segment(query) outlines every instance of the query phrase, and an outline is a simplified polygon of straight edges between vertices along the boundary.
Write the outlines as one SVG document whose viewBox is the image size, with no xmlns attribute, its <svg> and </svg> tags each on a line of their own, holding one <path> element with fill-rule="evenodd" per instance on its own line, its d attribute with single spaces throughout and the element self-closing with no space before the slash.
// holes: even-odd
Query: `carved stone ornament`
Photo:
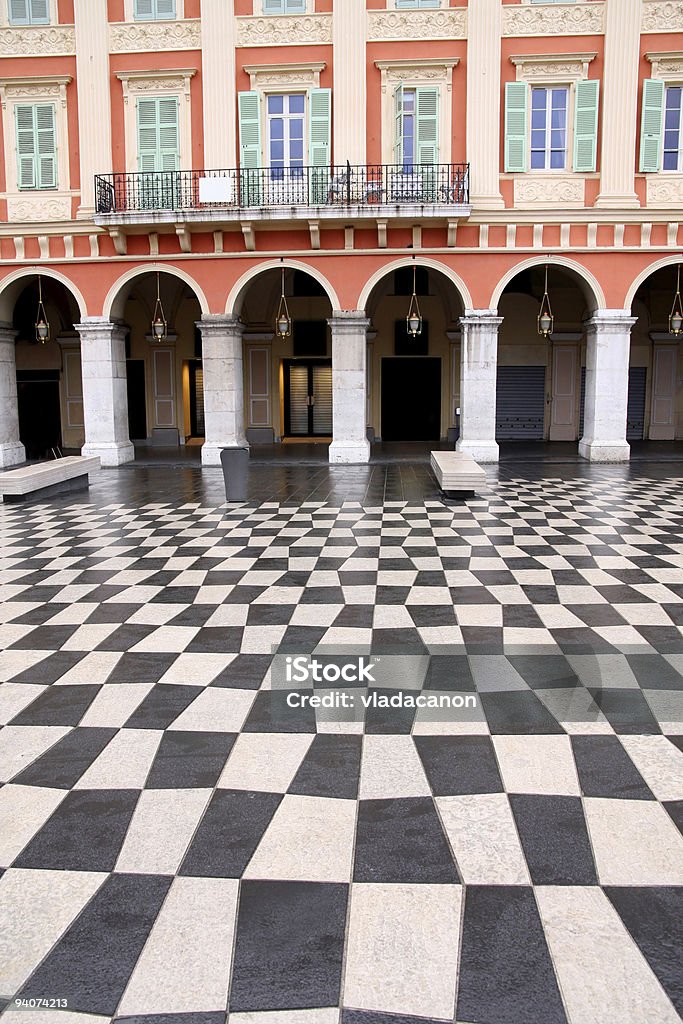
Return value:
<svg viewBox="0 0 683 1024">
<path fill-rule="evenodd" d="M 46 27 L 32 26 L 30 27 L 3 27 L 0 31 L 0 57 L 43 56 L 55 56 L 72 55 L 76 53 L 75 36 L 75 30 L 73 26 L 66 26 Z"/>
<path fill-rule="evenodd" d="M 671 207 L 679 209 L 683 208 L 683 175 L 672 175 L 661 174 L 647 178 L 647 203 L 648 207 L 652 206 Z"/>
<path fill-rule="evenodd" d="M 652 63 L 652 76 L 656 78 L 665 79 L 670 82 L 675 81 L 679 82 L 683 81 L 683 54 L 669 53 L 652 54 L 648 53 L 646 58 Z"/>
<path fill-rule="evenodd" d="M 668 32 L 683 32 L 683 4 L 678 0 L 646 0 L 643 4 L 641 30 L 645 33 Z"/>
<path fill-rule="evenodd" d="M 70 196 L 21 195 L 7 198 L 8 216 L 8 222 L 37 222 L 70 221 L 72 217 L 72 202 Z"/>
<path fill-rule="evenodd" d="M 66 107 L 66 87 L 72 80 L 70 76 L 55 76 L 54 78 L 38 79 L 6 79 L 0 83 L 0 96 L 4 110 L 8 100 L 15 101 L 27 100 L 40 101 L 53 98 L 59 100 L 62 107 Z"/>
<path fill-rule="evenodd" d="M 437 11 L 430 10 L 418 11 L 368 11 L 368 37 L 370 41 L 434 39 L 460 39 L 466 37 L 466 8 L 454 8 L 449 10 Z"/>
<path fill-rule="evenodd" d="M 553 207 L 570 205 L 583 208 L 585 199 L 585 182 L 582 177 L 570 176 L 564 177 L 550 176 L 519 178 L 514 181 L 514 198 L 515 206 L 534 206 Z"/>
<path fill-rule="evenodd" d="M 594 54 L 576 55 L 576 58 L 560 59 L 547 57 L 543 58 L 511 57 L 512 62 L 516 65 L 516 77 L 518 81 L 556 81 L 575 82 L 587 78 L 589 62 L 594 58 Z"/>
<path fill-rule="evenodd" d="M 332 44 L 332 16 L 328 14 L 314 14 L 316 15 L 245 17 L 237 17 L 237 47 L 280 46 L 287 46 L 305 44 Z"/>
<path fill-rule="evenodd" d="M 118 23 L 110 25 L 110 51 L 116 53 L 142 51 L 185 50 L 197 50 L 201 48 L 201 26 L 199 20 L 185 20 L 183 21 L 165 21 L 145 23 Z"/>
<path fill-rule="evenodd" d="M 508 5 L 503 6 L 503 36 L 534 36 L 561 35 L 565 36 L 587 34 L 591 35 L 605 33 L 605 2 L 590 2 L 588 3 L 544 6 Z"/>
</svg>

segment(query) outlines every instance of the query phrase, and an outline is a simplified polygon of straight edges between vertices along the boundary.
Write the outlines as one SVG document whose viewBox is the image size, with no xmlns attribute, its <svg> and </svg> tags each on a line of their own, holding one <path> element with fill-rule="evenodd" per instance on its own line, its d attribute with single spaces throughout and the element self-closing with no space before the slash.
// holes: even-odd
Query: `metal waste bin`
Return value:
<svg viewBox="0 0 683 1024">
<path fill-rule="evenodd" d="M 247 488 L 249 453 L 249 448 L 243 447 L 221 449 L 221 460 L 227 501 L 247 501 Z"/>
</svg>

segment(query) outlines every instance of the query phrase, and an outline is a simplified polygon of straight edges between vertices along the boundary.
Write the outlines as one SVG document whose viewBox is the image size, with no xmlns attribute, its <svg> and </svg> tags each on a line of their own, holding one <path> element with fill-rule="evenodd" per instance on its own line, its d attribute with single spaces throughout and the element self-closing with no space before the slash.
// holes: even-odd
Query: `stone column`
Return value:
<svg viewBox="0 0 683 1024">
<path fill-rule="evenodd" d="M 631 328 L 636 321 L 627 310 L 598 309 L 586 323 L 587 346 L 584 421 L 584 431 L 579 443 L 579 452 L 584 458 L 599 462 L 624 462 L 630 459 L 630 448 L 626 440 L 627 403 Z"/>
<path fill-rule="evenodd" d="M 203 97 L 203 119 L 204 169 L 228 169 L 237 165 L 236 121 L 236 101 L 235 38 L 237 25 L 234 14 L 234 0 L 201 0 L 202 77 Z"/>
<path fill-rule="evenodd" d="M 470 164 L 470 200 L 477 209 L 498 209 L 504 206 L 499 184 L 500 170 L 501 65 L 502 8 L 501 0 L 476 0 L 467 7 L 468 27 L 467 56 L 467 106 L 466 129 L 467 159 Z"/>
<path fill-rule="evenodd" d="M 205 442 L 202 448 L 202 464 L 207 465 L 220 465 L 220 453 L 223 448 L 248 447 L 245 434 L 242 338 L 244 327 L 239 318 L 221 315 L 207 315 L 197 323 L 202 335 L 202 351 L 205 429 Z"/>
<path fill-rule="evenodd" d="M 94 176 L 99 173 L 105 174 L 112 171 L 112 141 L 109 66 L 109 33 L 107 7 L 107 0 L 74 0 L 74 11 L 76 46 L 76 69 L 78 88 L 78 106 L 81 197 L 78 218 L 92 219 L 94 211 Z"/>
<path fill-rule="evenodd" d="M 470 453 L 477 462 L 498 462 L 499 448 L 495 439 L 496 419 L 496 386 L 498 330 L 502 320 L 493 309 L 466 310 L 465 316 L 460 318 L 462 333 L 460 375 L 460 436 L 456 445 L 456 449 Z"/>
<path fill-rule="evenodd" d="M 134 460 L 134 449 L 129 437 L 125 339 L 125 327 L 100 317 L 88 317 L 75 326 L 81 338 L 81 365 L 82 369 L 85 434 L 85 444 L 82 449 L 82 455 L 99 456 L 102 466 L 117 466 Z"/>
<path fill-rule="evenodd" d="M 25 450 L 20 441 L 19 431 L 15 344 L 17 333 L 10 325 L 2 324 L 0 328 L 0 469 L 16 465 L 25 461 Z"/>
<path fill-rule="evenodd" d="M 366 161 L 366 49 L 367 19 L 366 0 L 343 0 L 333 6 L 334 84 L 333 158 L 336 165 L 343 165 L 347 160 L 353 165 L 364 165 Z"/>
<path fill-rule="evenodd" d="M 611 0 L 606 6 L 605 50 L 600 122 L 602 134 L 600 172 L 600 193 L 596 201 L 596 207 L 612 208 L 639 207 L 639 201 L 634 188 L 635 156 L 636 148 L 639 53 L 642 10 L 642 0 Z"/>
<path fill-rule="evenodd" d="M 367 439 L 366 408 L 366 377 L 367 329 L 370 323 L 363 311 L 334 311 L 333 316 L 329 321 L 332 337 L 333 411 L 333 438 L 329 451 L 329 463 L 357 464 L 370 462 L 370 445 Z"/>
</svg>

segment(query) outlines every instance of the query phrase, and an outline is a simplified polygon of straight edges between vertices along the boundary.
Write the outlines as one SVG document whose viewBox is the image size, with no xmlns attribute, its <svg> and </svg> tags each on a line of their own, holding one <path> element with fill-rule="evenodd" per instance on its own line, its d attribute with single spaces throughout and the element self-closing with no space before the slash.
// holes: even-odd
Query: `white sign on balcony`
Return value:
<svg viewBox="0 0 683 1024">
<path fill-rule="evenodd" d="M 224 176 L 216 176 L 214 177 L 205 177 L 199 178 L 199 201 L 202 203 L 230 203 L 234 202 L 234 193 L 233 182 L 231 178 Z"/>
</svg>

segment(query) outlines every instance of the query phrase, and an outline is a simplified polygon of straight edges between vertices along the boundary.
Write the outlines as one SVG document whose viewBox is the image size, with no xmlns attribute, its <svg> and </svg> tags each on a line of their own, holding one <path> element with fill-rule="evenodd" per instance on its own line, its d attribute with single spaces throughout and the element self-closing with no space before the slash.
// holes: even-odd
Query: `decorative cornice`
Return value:
<svg viewBox="0 0 683 1024">
<path fill-rule="evenodd" d="M 652 77 L 665 79 L 671 80 L 683 80 L 683 51 L 676 51 L 672 52 L 647 53 L 646 58 L 652 63 Z"/>
<path fill-rule="evenodd" d="M 503 9 L 503 36 L 595 35 L 605 33 L 605 2 L 591 2 L 587 3 L 545 6 L 505 5 Z"/>
<path fill-rule="evenodd" d="M 315 15 L 247 17 L 236 17 L 237 29 L 237 47 L 276 46 L 288 46 L 306 44 L 331 44 L 333 39 L 332 14 L 313 14 Z"/>
<path fill-rule="evenodd" d="M 466 38 L 467 8 L 454 8 L 449 10 L 435 11 L 431 10 L 417 11 L 368 11 L 368 41 L 439 39 L 461 39 Z"/>
<path fill-rule="evenodd" d="M 160 70 L 149 71 L 126 71 L 117 73 L 116 77 L 122 82 L 124 102 L 128 101 L 129 95 L 149 92 L 156 93 L 162 92 L 166 93 L 183 92 L 189 102 L 190 94 L 190 80 L 197 73 L 195 69 L 169 69 L 164 71 Z"/>
<path fill-rule="evenodd" d="M 574 54 L 518 55 L 511 56 L 510 60 L 516 67 L 516 77 L 518 81 L 578 81 L 587 78 L 589 64 L 595 57 L 596 53 L 578 53 Z"/>
<path fill-rule="evenodd" d="M 683 32 L 683 6 L 679 0 L 644 0 L 642 13 L 641 30 L 644 33 L 671 32 Z"/>
<path fill-rule="evenodd" d="M 406 81 L 417 84 L 424 82 L 445 82 L 450 88 L 452 77 L 452 69 L 459 64 L 459 58 L 416 58 L 412 60 L 408 59 L 382 60 L 375 61 L 375 65 L 381 72 L 382 91 L 386 92 L 388 83 L 396 83 Z"/>
<path fill-rule="evenodd" d="M 0 80 L 0 98 L 4 109 L 7 100 L 20 100 L 24 99 L 39 100 L 53 97 L 61 102 L 62 106 L 66 106 L 66 87 L 72 80 L 71 76 L 52 76 L 43 78 L 38 77 L 12 78 Z"/>
<path fill-rule="evenodd" d="M 201 24 L 199 20 L 184 20 L 182 21 L 169 21 L 129 23 L 113 23 L 109 27 L 110 52 L 117 53 L 143 51 L 184 50 L 199 50 L 201 46 Z"/>
<path fill-rule="evenodd" d="M 76 51 L 75 30 L 71 25 L 49 27 L 45 26 L 29 26 L 20 28 L 4 27 L 0 30 L 0 57 L 12 57 L 53 56 L 74 55 Z"/>
<path fill-rule="evenodd" d="M 583 207 L 585 199 L 585 181 L 582 177 L 570 176 L 545 175 L 533 177 L 516 178 L 514 184 L 514 197 L 515 207 L 552 207 L 565 206 Z"/>
<path fill-rule="evenodd" d="M 321 71 L 326 67 L 325 62 L 312 62 L 308 63 L 255 65 L 244 65 L 243 70 L 250 76 L 250 88 L 253 90 L 274 85 L 279 87 L 298 86 L 319 87 Z"/>
</svg>

